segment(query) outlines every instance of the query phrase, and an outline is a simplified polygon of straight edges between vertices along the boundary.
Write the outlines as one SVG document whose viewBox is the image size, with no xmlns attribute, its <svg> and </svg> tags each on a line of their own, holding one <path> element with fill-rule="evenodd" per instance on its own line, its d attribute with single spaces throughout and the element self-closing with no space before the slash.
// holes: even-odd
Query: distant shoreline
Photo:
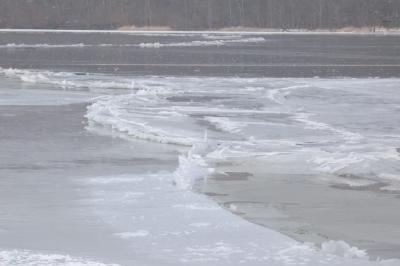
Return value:
<svg viewBox="0 0 400 266">
<path fill-rule="evenodd" d="M 392 28 L 388 29 L 384 28 L 375 28 L 375 31 L 371 28 L 347 28 L 330 30 L 324 29 L 311 30 L 299 29 L 273 29 L 251 28 L 227 28 L 207 30 L 195 30 L 189 31 L 175 30 L 168 28 L 162 28 L 158 27 L 152 28 L 135 28 L 121 27 L 121 28 L 110 30 L 100 30 L 92 29 L 94 30 L 82 29 L 24 29 L 4 28 L 0 28 L 0 32 L 39 32 L 80 33 L 78 32 L 87 33 L 118 33 L 122 34 L 133 33 L 165 34 L 163 33 L 172 34 L 178 34 L 182 33 L 187 34 L 205 34 L 209 33 L 230 34 L 288 34 L 335 34 L 342 35 L 340 34 L 352 35 L 350 34 L 359 35 L 395 35 L 400 34 L 400 28 Z"/>
</svg>

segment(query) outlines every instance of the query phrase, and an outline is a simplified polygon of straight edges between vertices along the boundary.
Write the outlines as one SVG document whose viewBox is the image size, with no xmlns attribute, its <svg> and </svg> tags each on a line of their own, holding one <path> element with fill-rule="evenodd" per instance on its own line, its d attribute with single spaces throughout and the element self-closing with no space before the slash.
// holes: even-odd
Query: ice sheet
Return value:
<svg viewBox="0 0 400 266">
<path fill-rule="evenodd" d="M 399 181 L 394 176 L 399 176 L 399 120 L 397 114 L 400 98 L 391 93 L 397 90 L 399 80 L 347 80 L 240 78 L 119 77 L 105 75 L 44 72 L 27 70 L 2 70 L 2 79 L 32 86 L 27 93 L 35 93 L 35 86 L 51 86 L 54 91 L 85 93 L 96 97 L 87 109 L 88 130 L 105 129 L 125 137 L 192 147 L 190 152 L 181 155 L 176 173 L 156 173 L 150 174 L 101 177 L 93 177 L 84 184 L 93 204 L 93 210 L 115 230 L 114 236 L 123 239 L 146 260 L 167 261 L 171 264 L 212 265 L 288 265 L 292 264 L 313 265 L 395 265 L 399 262 L 368 262 L 363 252 L 344 243 L 328 243 L 319 250 L 311 245 L 299 243 L 273 231 L 251 224 L 225 211 L 208 199 L 191 191 L 198 183 L 206 180 L 215 163 L 234 157 L 264 156 L 290 165 L 294 162 L 302 167 L 297 170 L 307 173 L 321 172 L 339 176 L 356 175 L 362 179 L 378 179 L 386 182 Z M 282 167 L 275 170 L 284 172 L 291 168 Z"/>
</svg>

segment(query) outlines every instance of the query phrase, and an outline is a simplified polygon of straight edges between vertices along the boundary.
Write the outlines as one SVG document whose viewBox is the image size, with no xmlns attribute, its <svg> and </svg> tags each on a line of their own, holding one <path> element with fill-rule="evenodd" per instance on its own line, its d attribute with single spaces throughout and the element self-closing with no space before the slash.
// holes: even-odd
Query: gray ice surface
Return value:
<svg viewBox="0 0 400 266">
<path fill-rule="evenodd" d="M 38 257 L 35 252 L 43 254 L 63 254 L 124 265 L 178 265 L 190 262 L 194 265 L 287 265 L 299 261 L 309 265 L 376 265 L 372 262 L 341 258 L 298 243 L 278 233 L 247 222 L 220 209 L 206 198 L 188 191 L 182 192 L 172 185 L 172 173 L 178 166 L 178 155 L 187 151 L 186 144 L 203 139 L 207 128 L 209 140 L 223 147 L 214 156 L 229 152 L 239 158 L 209 163 L 218 171 L 203 188 L 204 192 L 239 216 L 279 231 L 299 240 L 320 243 L 329 239 L 341 239 L 370 251 L 372 256 L 399 257 L 398 204 L 398 132 L 396 79 L 368 79 L 372 77 L 399 77 L 399 35 L 275 35 L 227 36 L 219 34 L 161 34 L 41 33 L 1 32 L 0 47 L 0 226 L 0 258 L 19 258 L 19 265 Z M 183 173 L 202 172 L 196 158 L 182 157 L 179 167 Z M 358 77 L 362 80 L 294 79 L 314 76 L 325 77 Z M 155 142 L 184 142 L 184 146 L 159 144 Z M 341 167 L 343 157 L 350 160 L 349 167 Z M 52 265 L 48 257 L 41 254 L 40 258 Z M 264 41 L 248 41 L 248 38 L 264 38 Z M 225 39 L 247 41 L 223 43 Z M 103 73 L 91 76 L 85 72 Z M 360 254 L 352 249 L 350 255 Z M 379 85 L 384 93 L 379 95 Z"/>
</svg>

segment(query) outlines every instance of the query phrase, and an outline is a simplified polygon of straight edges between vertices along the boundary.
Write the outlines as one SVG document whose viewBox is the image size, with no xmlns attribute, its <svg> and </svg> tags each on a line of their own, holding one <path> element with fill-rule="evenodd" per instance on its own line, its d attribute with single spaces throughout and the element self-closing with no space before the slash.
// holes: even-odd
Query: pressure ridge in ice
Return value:
<svg viewBox="0 0 400 266">
<path fill-rule="evenodd" d="M 254 43 L 265 42 L 265 38 L 261 37 L 257 37 L 255 38 L 227 39 L 226 38 L 218 40 L 195 41 L 188 42 L 166 43 L 141 43 L 139 46 L 143 48 L 153 48 L 174 47 L 192 47 L 213 46 L 223 46 L 227 44 L 242 43 Z"/>
<path fill-rule="evenodd" d="M 293 159 L 308 165 L 310 172 L 321 172 L 341 176 L 352 175 L 377 181 L 384 181 L 396 186 L 397 178 L 392 178 L 400 175 L 398 145 L 400 138 L 400 123 L 395 115 L 400 100 L 396 92 L 397 80 L 360 80 L 272 79 L 219 78 L 117 77 L 112 76 L 9 69 L 0 69 L 6 77 L 17 79 L 26 84 L 47 84 L 65 90 L 82 90 L 104 95 L 95 99 L 93 104 L 89 106 L 87 116 L 90 127 L 106 127 L 129 137 L 164 143 L 190 146 L 203 141 L 204 133 L 207 129 L 209 133 L 208 141 L 219 149 L 223 146 L 224 156 L 233 156 L 239 154 L 259 154 L 275 152 L 280 159 L 286 157 L 289 164 Z"/>
<path fill-rule="evenodd" d="M 136 47 L 141 48 L 153 48 L 176 47 L 196 47 L 219 46 L 223 46 L 231 44 L 244 43 L 255 43 L 266 42 L 265 38 L 261 37 L 243 37 L 239 35 L 208 35 L 199 35 L 205 40 L 198 40 L 182 42 L 166 42 L 162 43 L 158 42 L 152 43 L 136 43 L 124 44 L 102 43 L 83 43 L 59 44 L 55 43 L 51 44 L 47 43 L 36 43 L 32 44 L 24 43 L 14 43 L 0 44 L 0 49 L 49 49 L 66 48 L 70 49 L 75 48 L 79 49 L 86 48 L 99 48 L 103 47 L 132 48 Z"/>
<path fill-rule="evenodd" d="M 116 77 L 111 76 L 11 69 L 0 69 L 0 73 L 12 79 L 17 79 L 26 84 L 46 84 L 66 90 L 82 90 L 104 95 L 95 99 L 93 104 L 88 107 L 87 116 L 90 128 L 105 127 L 129 137 L 163 143 L 191 146 L 203 142 L 204 132 L 208 131 L 208 140 L 217 150 L 223 148 L 223 154 L 228 157 L 240 154 L 267 154 L 276 153 L 281 160 L 286 157 L 289 164 L 293 159 L 308 165 L 310 172 L 321 172 L 334 175 L 347 176 L 353 175 L 375 181 L 384 181 L 395 185 L 400 174 L 398 145 L 400 138 L 400 122 L 395 114 L 400 100 L 396 92 L 397 79 L 381 80 L 325 80 L 314 79 L 220 78 Z M 210 150 L 200 155 L 204 156 L 214 151 Z"/>
<path fill-rule="evenodd" d="M 213 169 L 210 169 L 207 164 L 204 160 L 200 154 L 194 154 L 195 150 L 195 147 L 189 151 L 187 155 L 179 155 L 179 166 L 173 175 L 174 179 L 174 184 L 180 189 L 187 190 L 192 189 L 196 182 L 202 181 L 206 180 L 208 176 L 212 173 Z"/>
<path fill-rule="evenodd" d="M 362 97 L 361 82 L 343 80 L 339 81 L 252 79 L 240 79 L 184 78 L 173 80 L 178 84 L 174 88 L 155 95 L 125 95 L 103 99 L 89 107 L 87 116 L 91 124 L 104 125 L 132 137 L 160 142 L 190 146 L 201 142 L 205 130 L 209 131 L 209 141 L 214 143 L 219 148 L 223 146 L 225 156 L 229 157 L 240 152 L 251 154 L 270 154 L 275 151 L 282 160 L 286 155 L 288 163 L 292 160 L 304 161 L 309 167 L 310 172 L 321 172 L 336 175 L 353 175 L 378 181 L 384 176 L 394 176 L 399 174 L 399 154 L 397 148 L 400 134 L 393 125 L 400 122 L 393 115 L 399 100 L 381 91 L 381 84 L 389 91 L 395 90 L 395 80 L 369 81 L 370 86 L 368 94 Z M 376 104 L 373 113 L 369 110 L 369 97 L 382 97 L 382 105 Z M 315 101 L 314 95 L 327 93 L 334 103 Z M 354 85 L 347 89 L 331 89 L 332 83 L 346 84 L 351 81 Z M 366 103 L 352 103 L 359 99 L 364 99 Z M 340 100 L 344 103 L 339 109 L 336 102 Z M 376 95 L 369 95 L 371 90 L 376 90 Z M 346 99 L 340 99 L 344 93 Z M 378 117 L 387 117 L 384 121 Z M 263 89 L 254 90 L 255 86 Z M 384 137 L 391 134 L 392 138 Z M 370 111 L 371 116 L 365 116 Z M 360 117 L 366 120 L 361 122 Z"/>
</svg>

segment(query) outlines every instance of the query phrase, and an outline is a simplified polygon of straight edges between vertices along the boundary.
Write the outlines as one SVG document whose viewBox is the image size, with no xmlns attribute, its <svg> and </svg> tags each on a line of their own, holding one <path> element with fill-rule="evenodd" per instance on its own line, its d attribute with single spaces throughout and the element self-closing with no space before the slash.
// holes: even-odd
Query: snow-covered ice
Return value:
<svg viewBox="0 0 400 266">
<path fill-rule="evenodd" d="M 325 173 L 335 176 L 356 175 L 365 180 L 377 180 L 397 184 L 400 173 L 399 160 L 400 122 L 397 115 L 400 98 L 393 93 L 398 89 L 398 79 L 360 80 L 237 78 L 118 77 L 106 75 L 8 69 L 0 69 L 0 79 L 13 83 L 18 82 L 25 84 L 26 93 L 36 93 L 34 84 L 65 94 L 82 93 L 81 102 L 91 102 L 87 108 L 88 130 L 107 132 L 133 140 L 139 139 L 154 142 L 175 145 L 182 153 L 177 160 L 179 164 L 175 172 L 146 172 L 133 174 L 96 176 L 76 180 L 91 206 L 91 210 L 111 228 L 113 237 L 123 240 L 145 265 L 218 265 L 350 265 L 399 265 L 398 261 L 369 261 L 366 253 L 343 242 L 325 242 L 320 249 L 311 244 L 300 243 L 281 234 L 248 222 L 223 209 L 205 196 L 193 192 L 214 170 L 214 163 L 234 157 L 266 156 L 289 164 L 295 160 L 306 173 Z M 104 265 L 99 263 L 63 255 L 46 255 L 33 251 L 0 251 L 0 265 L 75 265 Z M 224 42 L 244 41 L 246 39 L 224 39 Z"/>
</svg>

